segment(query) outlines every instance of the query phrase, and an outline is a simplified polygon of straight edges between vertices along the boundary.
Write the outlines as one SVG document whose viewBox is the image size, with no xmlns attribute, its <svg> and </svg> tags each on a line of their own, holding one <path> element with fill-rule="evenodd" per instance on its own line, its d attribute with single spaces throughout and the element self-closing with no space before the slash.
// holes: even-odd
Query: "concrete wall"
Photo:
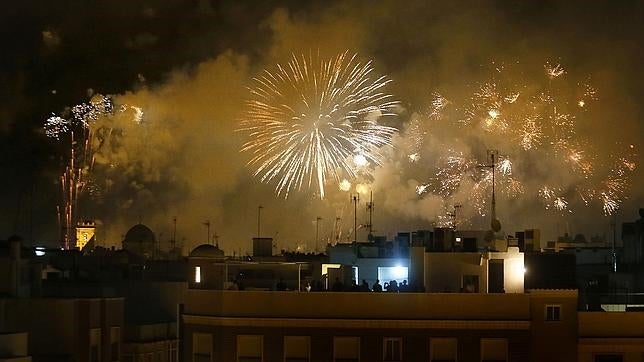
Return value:
<svg viewBox="0 0 644 362">
<path fill-rule="evenodd" d="M 579 312 L 579 328 L 578 361 L 583 362 L 593 362 L 594 355 L 601 354 L 622 354 L 624 362 L 640 362 L 644 361 L 644 312 Z"/>
<path fill-rule="evenodd" d="M 0 319 L 2 331 L 27 331 L 29 336 L 28 345 L 28 352 L 36 359 L 49 358 L 45 356 L 65 356 L 80 362 L 87 361 L 89 357 L 89 330 L 96 328 L 101 329 L 101 341 L 104 360 L 109 357 L 110 327 L 115 326 L 123 327 L 123 298 L 95 299 L 59 299 L 47 298 L 45 299 L 8 299 L 0 300 Z"/>
<path fill-rule="evenodd" d="M 284 336 L 310 336 L 310 353 L 312 362 L 326 362 L 333 361 L 333 345 L 334 337 L 349 336 L 360 336 L 360 360 L 366 362 L 383 361 L 383 337 L 403 338 L 403 362 L 429 362 L 431 337 L 443 337 L 457 338 L 458 342 L 457 352 L 459 361 L 480 361 L 480 338 L 508 338 L 509 362 L 525 362 L 529 355 L 530 342 L 528 330 L 516 330 L 436 329 L 403 330 L 399 329 L 353 329 L 340 326 L 336 328 L 268 328 L 247 326 L 227 327 L 217 327 L 194 324 L 186 327 L 182 342 L 185 347 L 181 361 L 192 361 L 191 353 L 193 342 L 192 337 L 194 332 L 210 334 L 212 338 L 213 361 L 218 362 L 236 361 L 237 335 L 263 335 L 263 362 L 283 362 L 284 344 Z"/>
<path fill-rule="evenodd" d="M 519 253 L 518 248 L 509 247 L 507 252 L 489 252 L 489 259 L 503 259 L 504 267 L 504 288 L 506 293 L 524 293 L 524 273 L 525 269 L 524 264 L 524 253 Z"/>
<path fill-rule="evenodd" d="M 577 356 L 576 350 L 577 340 L 577 290 L 568 291 L 558 290 L 530 290 L 531 306 L 531 329 L 532 333 L 531 342 L 532 346 L 530 360 L 536 362 L 546 361 L 551 362 L 561 362 L 574 361 Z M 546 321 L 546 305 L 560 305 L 560 321 Z"/>
<path fill-rule="evenodd" d="M 312 293 L 237 291 L 189 290 L 186 295 L 185 314 L 195 315 L 252 317 L 335 318 L 404 319 L 501 320 L 530 320 L 530 296 L 525 294 L 412 293 L 334 293 L 318 292 Z"/>
<path fill-rule="evenodd" d="M 579 312 L 579 337 L 610 337 L 614 338 L 635 337 L 644 337 L 644 312 Z"/>
<path fill-rule="evenodd" d="M 28 333 L 23 332 L 21 333 L 6 333 L 0 334 L 0 357 L 23 357 L 28 355 Z"/>
<path fill-rule="evenodd" d="M 479 278 L 479 293 L 487 293 L 487 263 L 486 254 L 480 253 L 469 253 L 461 252 L 457 253 L 441 252 L 425 253 L 425 291 L 435 293 L 444 292 L 460 292 L 462 285 L 462 277 L 465 275 L 477 275 Z"/>
</svg>

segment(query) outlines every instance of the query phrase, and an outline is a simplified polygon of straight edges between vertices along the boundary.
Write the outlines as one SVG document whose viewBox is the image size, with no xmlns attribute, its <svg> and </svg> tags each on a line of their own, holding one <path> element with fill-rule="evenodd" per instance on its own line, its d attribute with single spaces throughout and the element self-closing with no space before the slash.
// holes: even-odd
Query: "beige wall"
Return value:
<svg viewBox="0 0 644 362">
<path fill-rule="evenodd" d="M 12 357 L 24 356 L 28 356 L 28 333 L 25 332 L 21 333 L 12 333 L 0 334 L 0 356 L 5 357 L 13 356 Z"/>
<path fill-rule="evenodd" d="M 487 293 L 487 261 L 483 253 L 425 253 L 425 290 L 432 293 L 449 292 L 459 292 L 462 286 L 462 275 L 479 275 L 479 293 Z"/>
<path fill-rule="evenodd" d="M 0 318 L 3 330 L 12 331 L 26 331 L 29 335 L 28 346 L 29 354 L 33 356 L 44 355 L 53 355 L 70 356 L 80 362 L 89 360 L 89 330 L 95 328 L 101 329 L 102 333 L 101 341 L 104 359 L 109 356 L 109 335 L 111 326 L 123 326 L 123 298 L 85 299 L 66 299 L 40 298 L 38 299 L 8 299 L 0 300 Z"/>
<path fill-rule="evenodd" d="M 524 293 L 524 253 L 520 253 L 517 247 L 510 247 L 507 252 L 489 252 L 489 259 L 503 259 L 504 263 L 504 288 L 506 293 Z"/>
<path fill-rule="evenodd" d="M 579 312 L 578 316 L 579 320 L 578 362 L 592 362 L 595 354 L 610 353 L 617 353 L 622 354 L 625 362 L 639 362 L 644 361 L 644 312 Z"/>
<path fill-rule="evenodd" d="M 530 296 L 525 294 L 475 294 L 453 293 L 342 293 L 322 292 L 308 293 L 284 292 L 188 290 L 186 297 L 185 314 L 219 316 L 327 318 L 379 318 L 402 319 L 459 319 L 488 320 L 528 320 L 530 316 Z"/>
<path fill-rule="evenodd" d="M 571 290 L 567 291 L 561 290 L 529 290 L 531 301 L 531 327 L 532 331 L 531 344 L 531 361 L 538 362 L 544 361 L 553 362 L 565 362 L 574 361 L 577 356 L 576 350 L 577 340 L 577 290 Z M 546 321 L 545 309 L 547 305 L 559 305 L 561 308 L 560 321 Z"/>
</svg>

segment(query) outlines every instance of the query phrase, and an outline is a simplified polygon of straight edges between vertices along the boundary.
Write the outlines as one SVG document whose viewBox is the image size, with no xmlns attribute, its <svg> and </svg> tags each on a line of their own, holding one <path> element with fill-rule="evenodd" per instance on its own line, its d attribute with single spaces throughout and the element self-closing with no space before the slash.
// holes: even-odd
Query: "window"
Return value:
<svg viewBox="0 0 644 362">
<path fill-rule="evenodd" d="M 393 267 L 378 267 L 378 279 L 382 282 L 380 283 L 388 282 L 392 280 L 396 280 L 398 284 L 402 283 L 405 280 L 409 280 L 408 275 L 408 267 L 402 266 L 395 266 Z"/>
<path fill-rule="evenodd" d="M 193 362 L 210 362 L 212 358 L 212 347 L 213 349 L 212 335 L 204 333 L 193 333 L 193 341 L 192 339 L 193 347 Z"/>
<path fill-rule="evenodd" d="M 360 337 L 334 337 L 334 362 L 358 362 L 360 354 Z"/>
<path fill-rule="evenodd" d="M 457 362 L 457 347 L 458 343 L 456 338 L 430 338 L 430 362 Z"/>
<path fill-rule="evenodd" d="M 110 328 L 110 353 L 111 361 L 119 361 L 120 359 L 120 327 L 116 326 Z"/>
<path fill-rule="evenodd" d="M 169 348 L 169 352 L 168 361 L 173 362 L 177 362 L 177 341 L 171 341 L 170 344 Z"/>
<path fill-rule="evenodd" d="M 262 361 L 263 341 L 263 336 L 259 335 L 237 335 L 237 362 L 258 362 Z"/>
<path fill-rule="evenodd" d="M 546 305 L 545 308 L 545 320 L 548 321 L 560 321 L 561 319 L 561 306 L 559 305 Z"/>
<path fill-rule="evenodd" d="M 480 344 L 481 352 L 481 362 L 504 362 L 508 360 L 508 343 L 507 339 L 503 338 L 485 338 L 481 340 Z"/>
<path fill-rule="evenodd" d="M 101 328 L 93 328 L 95 329 L 90 329 L 89 333 L 90 341 L 90 355 L 89 362 L 101 362 Z"/>
<path fill-rule="evenodd" d="M 594 355 L 594 362 L 623 362 L 623 355 L 619 354 L 598 354 Z"/>
<path fill-rule="evenodd" d="M 194 279 L 195 283 L 201 283 L 201 270 L 200 266 L 196 266 L 195 269 L 195 277 Z"/>
<path fill-rule="evenodd" d="M 402 361 L 402 338 L 383 338 L 383 361 Z"/>
<path fill-rule="evenodd" d="M 310 337 L 306 336 L 284 336 L 284 362 L 306 362 L 310 361 Z"/>
</svg>

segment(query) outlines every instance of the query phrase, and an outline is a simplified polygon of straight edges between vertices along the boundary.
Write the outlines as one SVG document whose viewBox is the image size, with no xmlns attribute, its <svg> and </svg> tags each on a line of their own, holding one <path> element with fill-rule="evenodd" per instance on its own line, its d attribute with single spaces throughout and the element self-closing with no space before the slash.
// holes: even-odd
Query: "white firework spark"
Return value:
<svg viewBox="0 0 644 362">
<path fill-rule="evenodd" d="M 255 167 L 254 175 L 264 182 L 276 182 L 275 193 L 287 197 L 291 190 L 314 186 L 322 199 L 325 194 L 325 185 L 330 179 L 339 182 L 344 178 L 355 178 L 356 172 L 352 160 L 355 155 L 360 154 L 372 164 L 380 165 L 382 157 L 378 150 L 384 146 L 390 146 L 392 136 L 397 132 L 396 128 L 385 126 L 378 123 L 380 117 L 394 115 L 393 110 L 397 103 L 383 90 L 390 81 L 385 77 L 374 76 L 371 62 L 360 63 L 355 55 L 351 56 L 346 52 L 327 60 L 314 56 L 293 56 L 285 66 L 278 65 L 275 72 L 266 71 L 255 79 L 255 86 L 250 90 L 252 98 L 248 103 L 248 110 L 238 129 L 250 136 L 240 151 L 252 154 L 248 164 Z"/>
</svg>

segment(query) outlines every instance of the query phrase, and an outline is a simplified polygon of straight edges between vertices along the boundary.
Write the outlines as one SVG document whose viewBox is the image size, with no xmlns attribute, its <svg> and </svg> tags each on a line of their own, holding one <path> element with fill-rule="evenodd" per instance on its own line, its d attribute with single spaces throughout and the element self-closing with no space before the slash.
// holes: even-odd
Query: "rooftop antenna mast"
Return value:
<svg viewBox="0 0 644 362">
<path fill-rule="evenodd" d="M 318 248 L 319 234 L 319 222 L 323 219 L 319 216 L 317 216 L 316 219 L 316 228 L 315 247 L 315 251 L 316 253 L 320 250 Z"/>
<path fill-rule="evenodd" d="M 257 237 L 260 238 L 261 236 L 261 211 L 263 208 L 263 206 L 259 205 L 258 208 L 257 225 Z"/>
<path fill-rule="evenodd" d="M 369 214 L 369 222 L 367 226 L 368 226 L 369 232 L 369 238 L 373 238 L 373 224 L 372 220 L 374 203 L 373 202 L 373 191 L 370 191 L 370 200 L 367 204 L 366 208 Z"/>
<path fill-rule="evenodd" d="M 350 196 L 351 200 L 354 204 L 354 243 L 357 243 L 357 204 L 359 201 L 359 195 L 360 194 L 356 193 Z"/>
<path fill-rule="evenodd" d="M 173 217 L 173 226 L 172 243 L 172 249 L 175 249 L 176 247 L 176 240 L 177 222 L 177 216 Z"/>
<path fill-rule="evenodd" d="M 500 224 L 496 217 L 496 209 L 495 186 L 495 179 L 496 163 L 498 159 L 498 150 L 493 149 L 489 149 L 487 152 L 487 164 L 478 166 L 476 167 L 483 168 L 487 168 L 491 169 L 492 175 L 492 189 L 491 212 L 491 229 L 497 233 L 500 229 Z"/>
<path fill-rule="evenodd" d="M 340 236 L 340 223 L 341 219 L 340 217 L 336 217 L 334 222 L 333 235 L 334 242 L 337 244 L 339 242 Z"/>
<path fill-rule="evenodd" d="M 359 200 L 359 193 L 356 193 L 351 195 L 351 200 L 353 201 L 354 205 L 354 251 L 356 259 L 358 258 L 357 234 L 357 204 Z"/>
<path fill-rule="evenodd" d="M 617 266 L 616 245 L 616 234 L 617 216 L 617 212 L 615 212 L 613 220 L 611 221 L 612 233 L 612 243 L 611 247 L 612 265 L 612 270 L 615 274 L 617 271 Z"/>
</svg>

